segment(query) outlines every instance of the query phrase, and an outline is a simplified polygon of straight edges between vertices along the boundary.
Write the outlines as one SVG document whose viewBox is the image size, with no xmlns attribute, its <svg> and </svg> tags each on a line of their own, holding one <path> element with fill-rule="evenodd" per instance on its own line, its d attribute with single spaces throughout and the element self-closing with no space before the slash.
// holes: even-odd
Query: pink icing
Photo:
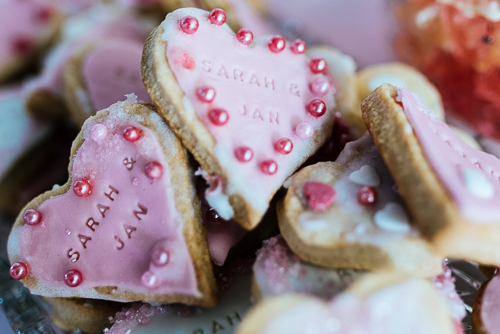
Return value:
<svg viewBox="0 0 500 334">
<path fill-rule="evenodd" d="M 316 266 L 302 261 L 298 256 L 294 254 L 281 236 L 279 236 L 263 241 L 263 246 L 257 253 L 257 258 L 253 268 L 255 280 L 259 287 L 263 297 L 267 297 L 291 292 L 309 294 L 325 299 L 331 299 L 349 286 L 359 277 L 364 275 L 365 271 L 350 269 L 329 269 Z"/>
<path fill-rule="evenodd" d="M 489 334 L 496 334 L 500 333 L 500 319 L 499 315 L 500 309 L 500 275 L 496 274 L 487 284 L 482 297 L 481 314 L 480 314 L 484 328 L 486 329 Z"/>
<path fill-rule="evenodd" d="M 332 204 L 334 200 L 336 195 L 336 191 L 329 185 L 324 183 L 311 181 L 305 184 L 303 190 L 304 194 L 309 198 L 308 203 L 310 208 L 314 211 L 325 211 Z"/>
<path fill-rule="evenodd" d="M 139 292 L 159 293 L 197 294 L 197 282 L 192 261 L 183 236 L 183 223 L 175 209 L 167 165 L 162 149 L 154 132 L 137 123 L 118 117 L 109 117 L 98 121 L 107 128 L 107 137 L 98 141 L 91 138 L 95 123 L 86 124 L 85 141 L 78 151 L 74 160 L 72 175 L 72 180 L 89 179 L 92 186 L 92 193 L 86 197 L 77 197 L 71 189 L 67 193 L 51 198 L 40 205 L 37 209 L 42 215 L 42 222 L 34 226 L 25 225 L 20 228 L 19 239 L 22 260 L 29 264 L 30 271 L 40 282 L 59 288 L 64 287 L 64 274 L 69 270 L 75 269 L 82 273 L 83 282 L 71 291 L 76 295 L 78 290 L 95 286 L 114 286 Z M 163 176 L 156 180 L 147 179 L 144 169 L 150 161 L 158 161 L 163 167 Z M 128 142 L 123 137 L 123 129 L 131 125 L 143 130 L 144 136 L 136 142 Z M 160 245 L 168 251 L 168 263 L 158 266 L 152 256 Z M 140 278 L 146 273 L 156 276 L 156 284 L 152 287 L 144 286 Z"/>
<path fill-rule="evenodd" d="M 48 134 L 50 128 L 48 124 L 34 120 L 26 111 L 24 105 L 24 96 L 20 89 L 0 90 L 0 178 L 2 178 L 8 170 L 15 162 L 19 158 L 30 148 Z"/>
<path fill-rule="evenodd" d="M 404 111 L 413 130 L 431 166 L 454 200 L 460 211 L 467 219 L 478 222 L 490 222 L 500 219 L 500 208 L 498 204 L 500 200 L 500 161 L 494 156 L 472 148 L 463 142 L 443 121 L 436 117 L 434 113 L 424 105 L 422 101 L 408 89 L 404 88 L 398 91 L 398 97 L 403 105 Z"/>
<path fill-rule="evenodd" d="M 215 152 L 223 168 L 231 169 L 232 183 L 238 190 L 256 198 L 252 203 L 264 213 L 270 196 L 282 183 L 285 177 L 291 173 L 291 165 L 299 159 L 312 140 L 304 140 L 295 134 L 296 126 L 302 122 L 308 122 L 317 130 L 326 120 L 331 119 L 332 115 L 325 115 L 319 118 L 313 117 L 307 113 L 306 106 L 316 97 L 310 90 L 309 85 L 315 78 L 326 77 L 322 74 L 313 75 L 308 66 L 309 61 L 306 56 L 292 53 L 288 43 L 284 50 L 277 54 L 271 52 L 267 45 L 269 37 L 263 38 L 249 46 L 240 43 L 226 24 L 221 26 L 211 24 L 208 18 L 208 12 L 192 8 L 178 10 L 168 15 L 162 26 L 165 31 L 163 38 L 167 43 L 167 60 L 179 84 L 196 113 L 216 141 Z M 187 15 L 195 16 L 199 22 L 199 28 L 195 33 L 189 35 L 182 32 L 178 22 Z M 213 125 L 208 116 L 211 109 L 225 109 L 230 117 L 225 125 Z M 275 152 L 274 143 L 281 138 L 290 138 L 293 143 L 294 151 L 286 156 Z M 215 88 L 216 96 L 211 103 L 200 102 L 196 95 L 197 89 L 203 86 L 209 86 Z M 238 161 L 234 153 L 235 149 L 241 146 L 249 147 L 254 154 L 252 161 L 242 163 Z M 260 167 L 263 162 L 273 160 L 277 165 L 277 171 L 271 175 L 263 173 Z M 333 93 L 321 98 L 327 103 L 330 110 L 333 106 Z"/>
<path fill-rule="evenodd" d="M 138 42 L 122 40 L 123 41 L 115 41 L 101 45 L 92 50 L 87 56 L 84 62 L 82 70 L 83 76 L 93 103 L 96 110 L 104 109 L 114 103 L 123 99 L 124 95 L 134 93 L 141 100 L 151 102 L 142 82 L 141 69 L 141 61 L 143 44 Z"/>
<path fill-rule="evenodd" d="M 58 10 L 50 1 L 34 0 L 18 1 L 20 0 L 5 0 L 0 2 L 0 21 L 2 25 L 2 29 L 0 29 L 0 68 L 15 57 L 30 55 L 36 50 L 40 43 L 40 39 L 45 38 L 50 31 L 54 26 L 52 23 L 53 18 L 58 14 Z"/>
</svg>

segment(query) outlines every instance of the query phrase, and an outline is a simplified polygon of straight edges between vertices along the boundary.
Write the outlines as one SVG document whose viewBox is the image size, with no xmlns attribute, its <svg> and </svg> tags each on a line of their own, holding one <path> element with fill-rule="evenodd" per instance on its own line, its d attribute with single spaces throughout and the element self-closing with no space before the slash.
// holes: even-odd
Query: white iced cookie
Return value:
<svg viewBox="0 0 500 334">
<path fill-rule="evenodd" d="M 423 277 L 428 277 L 441 272 L 441 258 L 434 254 L 430 246 L 410 224 L 410 220 L 401 198 L 387 169 L 370 136 L 367 134 L 356 141 L 348 143 L 336 162 L 319 163 L 305 168 L 294 175 L 286 197 L 278 206 L 278 215 L 281 232 L 294 252 L 304 260 L 320 265 L 332 268 L 354 268 L 371 270 L 392 269 Z"/>
</svg>

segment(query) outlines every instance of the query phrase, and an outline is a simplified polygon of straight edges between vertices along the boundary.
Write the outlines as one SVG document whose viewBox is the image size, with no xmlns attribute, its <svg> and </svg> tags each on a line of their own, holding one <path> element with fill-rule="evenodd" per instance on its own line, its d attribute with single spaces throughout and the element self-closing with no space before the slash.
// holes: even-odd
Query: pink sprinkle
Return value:
<svg viewBox="0 0 500 334">
<path fill-rule="evenodd" d="M 202 86 L 196 90 L 196 94 L 199 101 L 200 100 L 202 102 L 208 103 L 213 101 L 215 97 L 216 94 L 215 89 L 209 86 Z"/>
<path fill-rule="evenodd" d="M 299 39 L 296 39 L 290 46 L 292 53 L 297 54 L 303 54 L 306 50 L 306 43 Z"/>
<path fill-rule="evenodd" d="M 198 20 L 195 17 L 191 16 L 187 16 L 183 18 L 182 18 L 180 22 L 180 27 L 183 32 L 187 34 L 193 34 L 198 30 L 199 24 Z"/>
<path fill-rule="evenodd" d="M 272 53 L 279 53 L 285 49 L 286 43 L 286 42 L 284 38 L 278 35 L 271 38 L 272 39 L 268 42 L 268 46 Z"/>
<path fill-rule="evenodd" d="M 25 224 L 30 225 L 35 225 L 41 222 L 41 216 L 40 212 L 34 209 L 27 209 L 24 214 L 23 217 Z"/>
<path fill-rule="evenodd" d="M 80 271 L 73 269 L 74 270 L 69 270 L 64 276 L 64 282 L 70 287 L 75 287 L 79 285 L 83 282 L 83 277 Z"/>
<path fill-rule="evenodd" d="M 194 59 L 187 54 L 183 54 L 182 57 L 181 61 L 182 67 L 184 67 L 186 69 L 192 69 L 195 67 L 195 63 Z"/>
<path fill-rule="evenodd" d="M 92 187 L 90 183 L 87 179 L 76 180 L 73 186 L 73 190 L 75 194 L 79 197 L 84 197 L 89 196 L 92 192 Z"/>
<path fill-rule="evenodd" d="M 221 126 L 227 123 L 229 119 L 229 116 L 226 110 L 222 109 L 213 109 L 209 111 L 208 116 L 212 124 L 213 124 L 217 126 Z"/>
<path fill-rule="evenodd" d="M 250 30 L 246 29 L 240 29 L 236 35 L 237 39 L 243 44 L 246 45 L 250 45 L 253 41 L 253 34 Z"/>
<path fill-rule="evenodd" d="M 377 203 L 378 199 L 378 195 L 377 191 L 374 187 L 368 186 L 363 186 L 359 191 L 357 197 L 360 204 L 367 206 L 372 205 Z"/>
<path fill-rule="evenodd" d="M 268 175 L 272 175 L 276 173 L 278 168 L 278 166 L 276 162 L 272 160 L 266 160 L 261 163 L 260 168 L 263 173 Z"/>
<path fill-rule="evenodd" d="M 317 78 L 310 84 L 310 88 L 311 92 L 317 96 L 322 97 L 327 94 L 330 90 L 330 83 L 328 79 L 324 77 L 319 77 L 321 78 Z"/>
<path fill-rule="evenodd" d="M 310 138 L 314 133 L 314 129 L 312 125 L 310 123 L 306 122 L 302 122 L 298 124 L 295 130 L 296 135 L 300 138 L 304 140 Z"/>
<path fill-rule="evenodd" d="M 145 173 L 148 178 L 152 180 L 157 180 L 161 178 L 163 174 L 163 169 L 162 165 L 158 162 L 157 161 L 153 161 L 148 163 L 145 167 Z"/>
<path fill-rule="evenodd" d="M 15 262 L 10 268 L 10 274 L 14 279 L 18 280 L 22 279 L 26 277 L 28 273 L 28 268 L 26 264 L 22 262 Z"/>
<path fill-rule="evenodd" d="M 306 183 L 303 188 L 303 192 L 309 199 L 308 203 L 310 208 L 314 211 L 325 211 L 333 202 L 336 196 L 336 192 L 330 185 L 320 182 L 311 181 Z"/>
<path fill-rule="evenodd" d="M 164 266 L 168 264 L 169 260 L 169 250 L 162 246 L 158 246 L 160 247 L 155 247 L 152 253 L 151 258 L 153 264 L 158 267 Z"/>
<path fill-rule="evenodd" d="M 152 289 L 156 289 L 160 284 L 160 280 L 158 276 L 154 273 L 151 271 L 147 271 L 142 275 L 141 280 L 142 284 L 147 288 Z"/>
<path fill-rule="evenodd" d="M 309 66 L 309 67 L 312 73 L 314 74 L 318 74 L 322 73 L 326 70 L 327 66 L 325 59 L 321 58 L 314 58 L 310 61 Z"/>
<path fill-rule="evenodd" d="M 90 134 L 92 139 L 97 142 L 101 141 L 106 138 L 107 134 L 107 128 L 105 125 L 101 124 L 95 124 L 92 128 Z"/>
<path fill-rule="evenodd" d="M 209 19 L 212 24 L 219 26 L 225 23 L 226 21 L 226 15 L 224 11 L 224 10 L 217 8 L 215 9 L 213 9 L 209 14 Z"/>
<path fill-rule="evenodd" d="M 278 153 L 283 154 L 285 155 L 290 153 L 292 151 L 293 147 L 293 143 L 290 139 L 286 138 L 280 138 L 275 144 L 275 149 Z"/>
<path fill-rule="evenodd" d="M 238 161 L 243 162 L 247 162 L 251 160 L 253 156 L 253 151 L 248 147 L 243 146 L 236 148 L 234 153 Z"/>
<path fill-rule="evenodd" d="M 310 115 L 317 118 L 322 116 L 326 113 L 327 109 L 325 102 L 319 99 L 315 99 L 311 101 L 307 107 L 307 111 L 308 111 Z"/>
<path fill-rule="evenodd" d="M 129 126 L 124 129 L 123 135 L 124 139 L 130 142 L 134 142 L 142 138 L 143 136 L 143 132 L 142 130 L 138 128 L 133 126 Z"/>
</svg>

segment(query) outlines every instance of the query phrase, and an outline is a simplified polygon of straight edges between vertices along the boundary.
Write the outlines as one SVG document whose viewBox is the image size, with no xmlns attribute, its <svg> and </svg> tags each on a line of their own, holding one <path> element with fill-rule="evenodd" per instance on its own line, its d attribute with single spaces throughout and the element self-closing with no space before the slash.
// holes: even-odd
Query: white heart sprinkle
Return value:
<svg viewBox="0 0 500 334">
<path fill-rule="evenodd" d="M 349 179 L 353 182 L 357 184 L 377 187 L 378 186 L 380 185 L 380 179 L 376 171 L 373 167 L 367 165 L 363 165 L 360 170 L 352 172 L 349 177 Z"/>
<path fill-rule="evenodd" d="M 386 205 L 384 209 L 380 210 L 375 214 L 374 218 L 376 225 L 382 229 L 390 231 L 399 232 L 410 232 L 410 227 L 408 218 L 402 206 L 396 203 L 391 202 Z"/>
<path fill-rule="evenodd" d="M 480 198 L 489 198 L 493 197 L 495 193 L 495 189 L 491 182 L 487 179 L 485 175 L 478 169 L 467 168 L 462 171 L 463 178 L 466 186 L 469 192 L 473 195 Z"/>
</svg>

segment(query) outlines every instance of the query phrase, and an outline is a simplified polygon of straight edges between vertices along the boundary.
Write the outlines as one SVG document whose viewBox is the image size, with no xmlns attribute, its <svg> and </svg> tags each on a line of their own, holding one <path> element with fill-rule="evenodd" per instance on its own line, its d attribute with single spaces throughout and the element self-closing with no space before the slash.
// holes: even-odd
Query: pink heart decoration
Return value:
<svg viewBox="0 0 500 334">
<path fill-rule="evenodd" d="M 335 199 L 336 195 L 336 191 L 329 185 L 324 183 L 311 181 L 305 184 L 303 188 L 304 193 L 309 199 L 308 203 L 310 208 L 314 211 L 324 211 L 332 204 Z"/>
</svg>

